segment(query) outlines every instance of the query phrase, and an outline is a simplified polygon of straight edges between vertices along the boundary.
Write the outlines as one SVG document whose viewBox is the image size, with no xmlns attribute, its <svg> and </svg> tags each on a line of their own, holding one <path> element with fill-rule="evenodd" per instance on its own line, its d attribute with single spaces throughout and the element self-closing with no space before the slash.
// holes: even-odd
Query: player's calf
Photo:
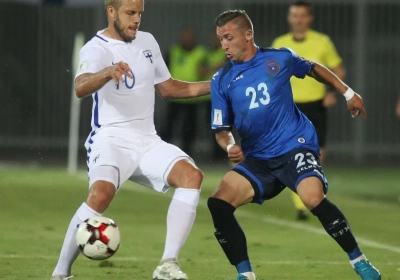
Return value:
<svg viewBox="0 0 400 280">
<path fill-rule="evenodd" d="M 236 267 L 239 274 L 253 271 L 249 259 L 247 249 L 247 243 L 245 235 L 234 215 L 235 207 L 223 200 L 212 197 L 208 199 L 208 207 L 211 213 L 215 229 L 214 235 L 222 248 L 230 263 Z"/>
</svg>

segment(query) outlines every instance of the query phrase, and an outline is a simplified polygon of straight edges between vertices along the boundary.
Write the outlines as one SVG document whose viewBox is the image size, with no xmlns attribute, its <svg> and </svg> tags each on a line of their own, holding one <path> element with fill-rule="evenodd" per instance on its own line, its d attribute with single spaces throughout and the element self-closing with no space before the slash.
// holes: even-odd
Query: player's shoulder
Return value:
<svg viewBox="0 0 400 280">
<path fill-rule="evenodd" d="M 329 35 L 326 34 L 312 29 L 310 29 L 307 34 L 311 39 L 324 42 L 329 41 L 330 41 L 330 39 Z"/>
<path fill-rule="evenodd" d="M 230 60 L 228 61 L 227 61 L 223 67 L 222 67 L 213 75 L 211 80 L 211 84 L 218 85 L 221 83 L 230 71 L 232 69 L 233 65 Z"/>
<path fill-rule="evenodd" d="M 135 41 L 136 40 L 148 43 L 152 43 L 157 41 L 156 40 L 154 36 L 149 32 L 143 31 L 138 31 L 136 37 Z"/>
<path fill-rule="evenodd" d="M 92 38 L 92 39 L 87 42 L 86 43 L 81 49 L 81 53 L 83 51 L 98 53 L 99 52 L 105 52 L 105 48 L 104 44 L 106 44 L 108 43 L 105 38 L 103 38 L 97 34 Z"/>
<path fill-rule="evenodd" d="M 287 47 L 276 48 L 270 47 L 260 47 L 260 50 L 261 54 L 269 56 L 271 55 L 274 56 L 291 56 L 296 53 L 291 49 Z"/>
</svg>

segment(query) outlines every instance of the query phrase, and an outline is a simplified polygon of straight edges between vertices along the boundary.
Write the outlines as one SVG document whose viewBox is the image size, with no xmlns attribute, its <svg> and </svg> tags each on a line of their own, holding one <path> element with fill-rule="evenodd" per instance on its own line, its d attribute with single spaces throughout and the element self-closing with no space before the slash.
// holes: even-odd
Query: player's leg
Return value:
<svg viewBox="0 0 400 280">
<path fill-rule="evenodd" d="M 252 202 L 262 203 L 264 199 L 269 199 L 280 193 L 283 189 L 282 185 L 277 183 L 273 177 L 263 169 L 260 163 L 261 161 L 248 158 L 243 162 L 231 169 L 224 177 L 217 188 L 208 200 L 208 206 L 211 213 L 215 229 L 215 236 L 217 240 L 222 248 L 230 263 L 236 267 L 238 274 L 238 279 L 244 280 L 248 279 L 251 280 L 256 279 L 248 254 L 246 236 L 235 217 L 234 212 L 240 206 Z"/>
<path fill-rule="evenodd" d="M 361 276 L 361 279 L 376 280 L 380 279 L 380 274 L 366 259 L 362 253 L 351 230 L 349 223 L 339 208 L 327 199 L 325 195 L 327 191 L 327 182 L 322 168 L 319 163 L 318 156 L 315 152 L 311 151 L 299 150 L 292 154 L 291 160 L 288 161 L 287 170 L 297 170 L 294 172 L 287 173 L 285 177 L 289 179 L 288 186 L 295 188 L 299 196 L 307 207 L 319 220 L 326 231 L 339 245 L 348 255 L 351 264 Z M 304 166 L 299 161 L 308 162 Z M 356 267 L 361 266 L 361 268 Z"/>
<path fill-rule="evenodd" d="M 79 255 L 79 250 L 76 244 L 76 239 L 75 237 L 78 225 L 87 219 L 94 216 L 101 216 L 103 212 L 107 209 L 115 193 L 117 185 L 113 185 L 118 182 L 118 170 L 112 166 L 98 166 L 90 175 L 93 179 L 100 175 L 104 178 L 106 175 L 108 181 L 101 180 L 97 180 L 91 185 L 87 199 L 78 209 L 72 218 L 67 230 L 62 247 L 58 262 L 53 272 L 53 275 L 64 275 L 68 276 L 71 275 L 71 268 L 73 263 Z"/>
<path fill-rule="evenodd" d="M 201 184 L 203 179 L 203 173 L 196 166 L 191 158 L 176 146 L 160 141 L 155 141 L 154 147 L 147 151 L 140 161 L 138 168 L 130 179 L 136 182 L 150 187 L 161 192 L 165 192 L 171 187 L 176 188 L 168 209 L 167 218 L 167 229 L 164 252 L 160 262 L 153 274 L 153 279 L 166 280 L 181 279 L 183 280 L 188 278 L 186 274 L 181 271 L 178 262 L 178 255 L 188 236 L 192 228 L 196 215 L 196 211 L 199 200 Z"/>
<path fill-rule="evenodd" d="M 125 151 L 109 145 L 102 145 L 88 150 L 88 159 L 89 191 L 87 199 L 78 209 L 72 218 L 68 227 L 61 250 L 60 256 L 51 278 L 55 280 L 67 278 L 71 275 L 71 268 L 73 263 L 79 255 L 79 250 L 76 244 L 76 237 L 77 227 L 80 223 L 89 218 L 95 216 L 101 216 L 103 212 L 107 209 L 120 185 L 130 177 L 126 174 L 130 174 L 134 171 L 128 169 L 136 167 L 132 160 L 133 156 L 128 157 L 124 155 Z"/>
</svg>

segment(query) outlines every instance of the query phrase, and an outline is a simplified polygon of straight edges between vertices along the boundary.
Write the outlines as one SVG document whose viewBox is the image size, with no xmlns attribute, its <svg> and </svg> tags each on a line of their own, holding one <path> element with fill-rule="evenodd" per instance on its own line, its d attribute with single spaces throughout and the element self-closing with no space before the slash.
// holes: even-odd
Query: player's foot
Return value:
<svg viewBox="0 0 400 280">
<path fill-rule="evenodd" d="M 239 274 L 236 280 L 257 280 L 257 278 L 253 272 L 246 272 L 248 273 Z"/>
<path fill-rule="evenodd" d="M 308 220 L 309 217 L 308 216 L 307 212 L 303 210 L 298 210 L 297 213 L 297 220 L 301 221 L 305 221 Z"/>
<path fill-rule="evenodd" d="M 164 259 L 160 264 L 155 270 L 153 274 L 153 280 L 188 280 L 188 276 L 183 272 L 182 272 L 178 263 L 176 259 Z"/>
<path fill-rule="evenodd" d="M 381 280 L 381 275 L 379 271 L 367 260 L 361 260 L 354 264 L 354 269 L 359 276 L 360 276 L 362 280 Z"/>
<path fill-rule="evenodd" d="M 70 275 L 71 276 L 65 275 L 55 275 L 51 277 L 50 280 L 67 280 L 72 278 L 74 276 Z"/>
</svg>

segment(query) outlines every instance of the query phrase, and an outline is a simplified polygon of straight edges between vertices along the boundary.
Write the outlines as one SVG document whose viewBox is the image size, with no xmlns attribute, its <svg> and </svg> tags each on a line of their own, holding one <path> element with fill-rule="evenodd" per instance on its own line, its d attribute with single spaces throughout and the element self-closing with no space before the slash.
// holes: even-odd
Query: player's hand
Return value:
<svg viewBox="0 0 400 280">
<path fill-rule="evenodd" d="M 133 78 L 131 69 L 127 63 L 121 61 L 114 65 L 110 67 L 110 76 L 114 81 L 117 86 L 119 81 L 124 82 L 124 75 L 132 79 Z"/>
<path fill-rule="evenodd" d="M 347 103 L 348 109 L 351 113 L 351 116 L 354 118 L 361 114 L 365 120 L 366 118 L 367 120 L 367 114 L 364 108 L 364 103 L 362 97 L 356 93 L 355 93 L 353 97 L 349 100 L 347 100 Z"/>
<path fill-rule="evenodd" d="M 236 145 L 235 145 L 231 147 L 228 152 L 228 157 L 234 165 L 238 164 L 244 160 L 244 155 L 242 151 L 240 146 Z"/>
<path fill-rule="evenodd" d="M 323 100 L 323 106 L 327 108 L 334 106 L 337 102 L 337 100 L 334 92 L 327 92 Z"/>
</svg>

